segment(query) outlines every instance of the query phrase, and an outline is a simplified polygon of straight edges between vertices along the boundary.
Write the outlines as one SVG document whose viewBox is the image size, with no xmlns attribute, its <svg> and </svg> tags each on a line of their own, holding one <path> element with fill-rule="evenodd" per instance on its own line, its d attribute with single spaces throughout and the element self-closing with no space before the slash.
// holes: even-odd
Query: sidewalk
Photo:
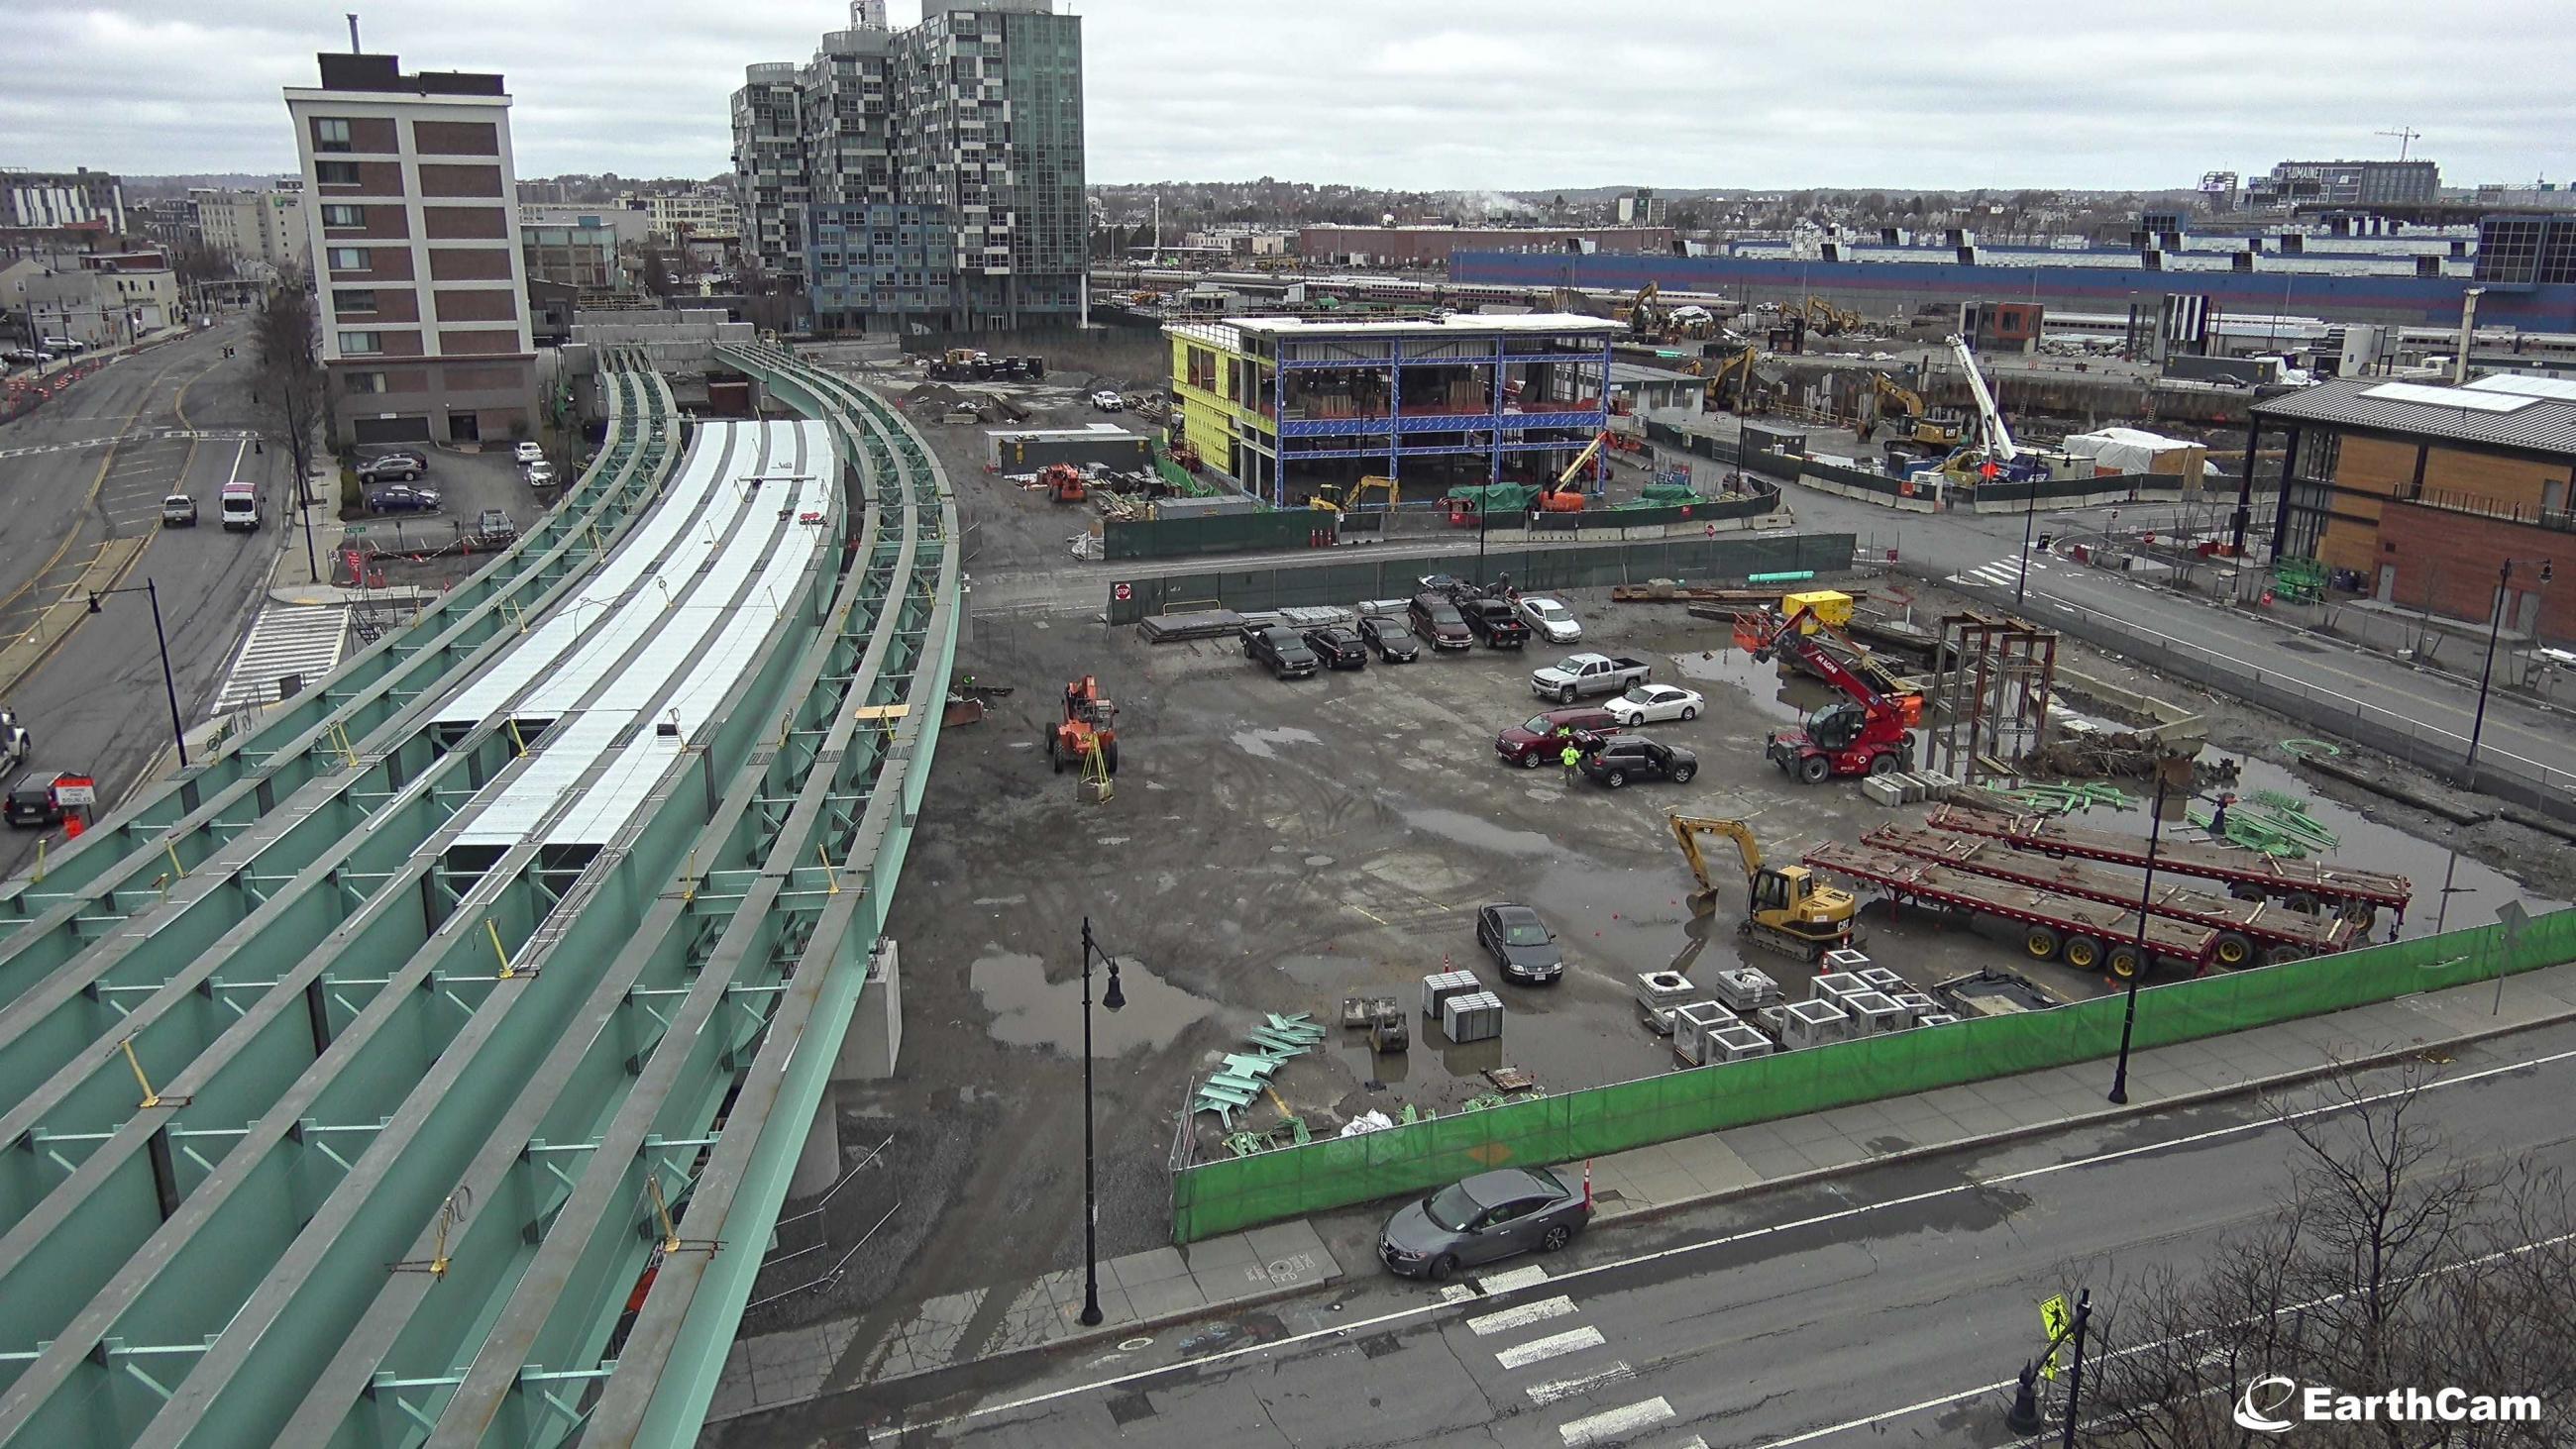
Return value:
<svg viewBox="0 0 2576 1449">
<path fill-rule="evenodd" d="M 1086 1287 L 1079 1267 L 1064 1269 L 1025 1285 L 977 1289 L 927 1300 L 878 1344 L 856 1378 L 860 1383 L 897 1378 L 1081 1339 L 1119 1339 L 1151 1325 L 1185 1320 L 1303 1291 L 1339 1280 L 1344 1272 L 1308 1222 L 1296 1221 L 1213 1238 L 1184 1248 L 1161 1247 L 1099 1263 L 1102 1325 L 1087 1329 L 1078 1322 Z M 710 1422 L 809 1400 L 821 1394 L 856 1333 L 858 1319 L 842 1320 L 734 1342 L 707 1417 Z"/>
<path fill-rule="evenodd" d="M 2415 1056 L 2441 1061 L 2446 1048 L 2576 1018 L 2576 963 L 2522 973 L 2502 983 L 2484 982 L 2132 1054 L 2126 1107 L 2105 1101 L 2112 1067 L 2107 1060 L 1942 1089 L 1742 1127 L 1602 1157 L 1591 1162 L 1598 1223 L 1617 1223 L 1891 1164 L 2293 1085 L 2344 1068 Z M 859 1327 L 855 1318 L 735 1342 L 709 1414 L 712 1421 L 802 1402 L 834 1387 L 892 1379 L 1073 1342 L 1113 1342 L 1149 1325 L 1190 1320 L 1378 1270 L 1368 1257 L 1380 1208 L 1347 1209 L 1333 1219 L 1278 1224 L 1102 1263 L 1103 1326 L 1086 1330 L 1074 1320 L 1083 1296 L 1079 1269 L 930 1300 L 874 1347 L 856 1373 L 833 1374 Z M 1341 1239 L 1343 1259 L 1326 1246 L 1325 1230 Z"/>
</svg>

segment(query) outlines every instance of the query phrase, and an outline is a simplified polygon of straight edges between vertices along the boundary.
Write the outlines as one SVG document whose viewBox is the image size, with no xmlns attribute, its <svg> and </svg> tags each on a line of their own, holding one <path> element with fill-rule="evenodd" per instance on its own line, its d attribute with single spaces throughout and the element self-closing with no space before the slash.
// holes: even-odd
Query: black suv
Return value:
<svg viewBox="0 0 2576 1449">
<path fill-rule="evenodd" d="M 1304 631 L 1302 640 L 1330 670 L 1360 670 L 1365 668 L 1368 655 L 1359 634 L 1349 626 L 1331 625 Z"/>
<path fill-rule="evenodd" d="M 1531 630 L 1506 601 L 1492 597 L 1472 597 L 1460 601 L 1459 606 L 1471 631 L 1493 649 L 1520 649 L 1528 642 Z"/>
<path fill-rule="evenodd" d="M 1436 650 L 1465 650 L 1473 647 L 1475 635 L 1455 604 L 1449 599 L 1438 594 L 1428 592 L 1415 595 L 1408 605 L 1408 618 L 1414 631 L 1428 640 Z"/>
<path fill-rule="evenodd" d="M 1295 630 L 1282 626 L 1246 627 L 1243 646 L 1246 657 L 1264 664 L 1280 680 L 1312 675 L 1318 667 L 1317 657 Z"/>
<path fill-rule="evenodd" d="M 1603 741 L 1599 747 L 1582 757 L 1580 768 L 1590 778 L 1612 789 L 1620 788 L 1633 779 L 1663 779 L 1685 784 L 1696 772 L 1695 756 L 1690 751 L 1639 736 L 1622 736 Z"/>
<path fill-rule="evenodd" d="M 1411 662 L 1418 657 L 1419 642 L 1404 620 L 1375 615 L 1361 617 L 1357 627 L 1362 641 L 1377 653 L 1382 661 L 1390 664 Z"/>
</svg>

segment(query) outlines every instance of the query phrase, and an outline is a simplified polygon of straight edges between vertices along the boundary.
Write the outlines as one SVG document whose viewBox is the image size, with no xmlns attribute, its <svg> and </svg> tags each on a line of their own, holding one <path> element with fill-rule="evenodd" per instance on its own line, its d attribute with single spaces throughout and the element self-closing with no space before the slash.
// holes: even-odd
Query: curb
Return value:
<svg viewBox="0 0 2576 1449">
<path fill-rule="evenodd" d="M 808 1404 L 833 1395 L 884 1384 L 898 1383 L 1069 1347 L 1115 1341 L 1146 1331 L 1314 1293 L 1341 1283 L 1347 1277 L 1335 1259 L 1336 1276 L 1317 1284 L 1269 1289 L 1215 1305 L 1171 1311 L 1097 1329 L 1080 1328 L 1060 1338 L 996 1351 L 967 1361 L 870 1378 L 861 1383 L 837 1388 L 825 1387 L 810 1395 L 756 1406 L 718 1418 L 710 1415 L 706 1423 L 728 1422 Z"/>
</svg>

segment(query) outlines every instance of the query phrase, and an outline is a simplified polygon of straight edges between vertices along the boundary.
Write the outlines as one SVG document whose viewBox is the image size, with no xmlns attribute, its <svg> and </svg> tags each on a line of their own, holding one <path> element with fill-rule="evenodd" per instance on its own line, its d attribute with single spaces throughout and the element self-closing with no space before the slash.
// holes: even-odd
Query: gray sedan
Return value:
<svg viewBox="0 0 2576 1449">
<path fill-rule="evenodd" d="M 1382 1230 L 1378 1255 L 1398 1275 L 1442 1281 L 1457 1269 L 1531 1251 L 1556 1252 L 1586 1227 L 1593 1211 L 1578 1178 L 1571 1181 L 1556 1168 L 1508 1168 L 1470 1177 L 1399 1211 Z"/>
</svg>

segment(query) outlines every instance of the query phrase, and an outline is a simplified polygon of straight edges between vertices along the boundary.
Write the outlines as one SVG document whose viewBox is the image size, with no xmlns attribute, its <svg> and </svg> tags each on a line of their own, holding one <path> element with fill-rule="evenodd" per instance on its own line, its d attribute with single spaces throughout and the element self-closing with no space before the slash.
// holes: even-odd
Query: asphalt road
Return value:
<svg viewBox="0 0 2576 1449">
<path fill-rule="evenodd" d="M 0 428 L 0 449 L 53 447 L 57 450 L 0 459 L 0 503 L 9 521 L 0 545 L 0 638 L 15 637 L 66 590 L 101 544 L 111 538 L 146 537 L 146 548 L 113 594 L 7 695 L 33 737 L 35 769 L 87 768 L 99 778 L 103 805 L 122 798 L 172 743 L 171 720 L 146 583 L 156 586 L 181 713 L 192 727 L 204 717 L 292 520 L 287 469 L 278 455 L 249 453 L 239 442 L 164 438 L 161 429 L 238 430 L 252 426 L 246 326 L 237 313 L 214 328 L 118 361 L 53 403 Z M 227 533 L 216 520 L 216 492 L 239 468 L 269 488 L 268 527 L 255 534 Z M 176 485 L 198 497 L 203 521 L 194 529 L 163 529 L 158 503 Z M 10 830 L 0 836 L 0 873 L 14 873 L 34 858 L 38 832 Z M 113 446 L 59 447 L 115 437 Z M 222 358 L 226 345 L 244 349 L 242 357 Z"/>
<path fill-rule="evenodd" d="M 1490 1443 L 1507 1446 L 1890 1443 L 1983 1446 L 2012 1442 L 2000 1421 L 2010 1376 L 2042 1343 L 2036 1303 L 2074 1285 L 2202 1259 L 2224 1236 L 2267 1219 L 2288 1180 L 2291 1137 L 2251 1101 L 2220 1104 L 1899 1167 L 1593 1234 L 1561 1258 L 1483 1270 L 1476 1295 L 1445 1304 L 1438 1288 L 1391 1279 L 1361 1260 L 1337 1293 L 1080 1356 L 1007 1361 L 840 1394 L 795 1412 L 717 1427 L 709 1444 L 856 1444 L 901 1423 L 905 1442 L 1001 1446 L 1279 1444 L 1314 1446 Z M 2576 1164 L 2562 1102 L 2576 1074 L 2576 1026 L 2524 1033 L 2460 1053 L 2415 1111 L 2461 1157 L 2526 1157 L 2540 1167 Z M 2399 1080 L 2386 1070 L 2367 1079 L 2383 1091 Z"/>
</svg>

